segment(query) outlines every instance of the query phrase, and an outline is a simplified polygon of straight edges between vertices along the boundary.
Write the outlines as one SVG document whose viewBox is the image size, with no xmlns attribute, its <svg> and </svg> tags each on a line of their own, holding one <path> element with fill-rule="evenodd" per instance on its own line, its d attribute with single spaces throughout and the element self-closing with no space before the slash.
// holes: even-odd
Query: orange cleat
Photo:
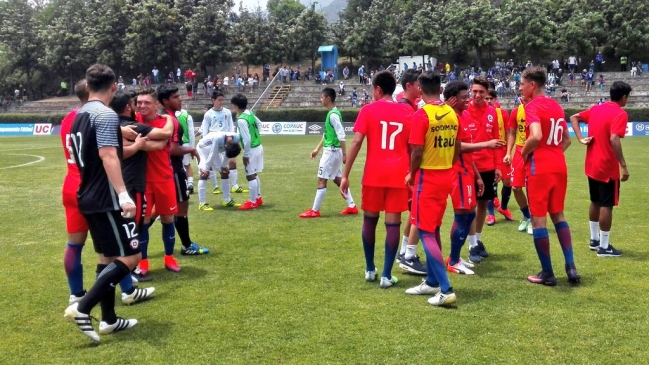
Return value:
<svg viewBox="0 0 649 365">
<path fill-rule="evenodd" d="M 299 215 L 300 218 L 316 218 L 321 217 L 321 215 L 319 211 L 316 211 L 312 209 L 309 209 Z"/>
<path fill-rule="evenodd" d="M 142 275 L 147 275 L 149 268 L 149 262 L 148 258 L 146 259 L 141 259 L 138 265 L 138 267 Z"/>
<path fill-rule="evenodd" d="M 492 226 L 495 225 L 496 221 L 496 219 L 494 215 L 488 215 L 487 220 L 486 218 L 486 223 L 488 226 Z"/>
<path fill-rule="evenodd" d="M 344 210 L 340 212 L 340 215 L 353 215 L 358 214 L 358 209 L 355 205 L 354 207 L 348 207 L 344 209 Z"/>
<path fill-rule="evenodd" d="M 507 221 L 513 221 L 514 219 L 513 215 L 512 214 L 509 209 L 503 209 L 500 207 L 498 207 L 497 211 L 504 216 Z"/>
<path fill-rule="evenodd" d="M 174 272 L 179 272 L 182 270 L 181 269 L 173 255 L 165 255 L 164 258 L 164 265 L 167 270 Z"/>
<path fill-rule="evenodd" d="M 249 200 L 250 201 L 247 201 L 237 209 L 241 210 L 250 210 L 255 209 L 258 207 L 257 204 Z"/>
<path fill-rule="evenodd" d="M 260 197 L 257 198 L 255 203 L 258 207 L 263 205 L 263 199 Z"/>
<path fill-rule="evenodd" d="M 493 206 L 496 208 L 500 207 L 500 202 L 498 198 L 497 197 L 493 199 Z"/>
</svg>

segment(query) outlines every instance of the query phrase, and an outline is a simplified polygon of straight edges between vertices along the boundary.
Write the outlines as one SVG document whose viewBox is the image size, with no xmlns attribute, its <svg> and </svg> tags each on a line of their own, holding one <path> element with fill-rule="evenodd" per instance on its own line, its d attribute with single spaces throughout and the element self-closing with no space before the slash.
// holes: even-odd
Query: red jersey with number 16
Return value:
<svg viewBox="0 0 649 365">
<path fill-rule="evenodd" d="M 563 136 L 563 132 L 568 129 L 565 119 L 565 114 L 562 108 L 554 99 L 544 96 L 540 96 L 533 99 L 525 105 L 526 125 L 526 137 L 529 138 L 530 133 L 529 126 L 535 123 L 539 123 L 542 130 L 542 136 L 537 148 L 531 153 L 526 163 L 527 175 L 534 175 L 550 173 L 567 173 L 567 168 L 562 146 Z"/>
<path fill-rule="evenodd" d="M 409 170 L 410 159 L 408 152 L 408 141 L 410 134 L 410 116 L 413 111 L 412 106 L 383 99 L 362 107 L 355 122 L 354 131 L 366 135 L 367 149 L 366 161 L 361 185 L 369 186 L 407 189 L 404 183 L 404 179 Z"/>
</svg>

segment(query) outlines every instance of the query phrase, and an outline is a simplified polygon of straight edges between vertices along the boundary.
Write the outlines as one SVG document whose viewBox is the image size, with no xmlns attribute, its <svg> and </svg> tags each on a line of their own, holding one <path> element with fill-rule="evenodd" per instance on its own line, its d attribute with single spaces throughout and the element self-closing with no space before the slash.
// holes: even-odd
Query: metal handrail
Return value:
<svg viewBox="0 0 649 365">
<path fill-rule="evenodd" d="M 275 82 L 279 75 L 279 73 L 278 71 L 274 77 L 273 77 L 257 100 L 252 107 L 251 110 L 255 110 L 254 109 L 260 101 L 261 101 L 268 90 L 273 84 Z"/>
</svg>

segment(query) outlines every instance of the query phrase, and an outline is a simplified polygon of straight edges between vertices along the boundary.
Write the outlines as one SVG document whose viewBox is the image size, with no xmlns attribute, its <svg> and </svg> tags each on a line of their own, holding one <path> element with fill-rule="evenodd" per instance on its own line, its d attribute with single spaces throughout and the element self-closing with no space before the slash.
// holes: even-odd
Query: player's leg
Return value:
<svg viewBox="0 0 649 365">
<path fill-rule="evenodd" d="M 537 175 L 528 177 L 528 187 L 533 193 L 528 196 L 532 217 L 533 235 L 535 248 L 541 264 L 542 271 L 536 275 L 528 276 L 527 280 L 533 283 L 551 286 L 556 285 L 556 279 L 554 275 L 550 254 L 550 244 L 547 226 L 547 217 L 549 202 L 553 187 L 546 183 L 548 176 L 542 176 Z"/>
<path fill-rule="evenodd" d="M 362 200 L 363 219 L 361 235 L 365 260 L 366 262 L 365 281 L 372 282 L 376 280 L 376 267 L 374 262 L 375 244 L 376 229 L 380 213 L 384 208 L 383 192 L 382 188 L 362 186 L 361 198 Z"/>
<path fill-rule="evenodd" d="M 610 243 L 610 232 L 612 224 L 613 214 L 613 207 L 618 204 L 619 196 L 619 180 L 611 180 L 607 183 L 599 182 L 599 204 L 600 208 L 599 213 L 600 245 L 597 253 L 598 257 L 617 257 L 622 256 L 622 252 L 614 248 Z"/>
<path fill-rule="evenodd" d="M 320 217 L 320 209 L 323 201 L 326 195 L 327 185 L 327 179 L 319 176 L 325 176 L 320 173 L 320 169 L 318 175 L 316 194 L 312 208 L 307 210 L 299 215 L 300 218 L 315 218 Z"/>
<path fill-rule="evenodd" d="M 202 247 L 192 241 L 190 236 L 188 216 L 189 200 L 188 190 L 185 185 L 185 177 L 183 173 L 185 171 L 178 171 L 176 175 L 176 189 L 178 208 L 178 212 L 175 214 L 174 223 L 175 228 L 181 241 L 181 255 L 195 255 L 208 254 L 210 249 Z"/>
<path fill-rule="evenodd" d="M 219 164 L 219 168 L 223 192 L 223 201 L 222 206 L 227 207 L 238 207 L 242 205 L 235 202 L 231 197 L 232 192 L 230 188 L 230 183 L 229 174 L 232 172 L 227 168 L 228 161 L 221 160 Z M 220 165 L 227 165 L 223 167 Z M 217 170 L 216 166 L 214 170 Z"/>
<path fill-rule="evenodd" d="M 249 210 L 257 208 L 259 206 L 255 203 L 259 197 L 258 190 L 257 192 L 258 186 L 257 173 L 262 172 L 263 170 L 263 150 L 261 145 L 251 149 L 247 166 L 245 166 L 246 174 L 246 179 L 248 180 L 249 190 L 249 200 L 239 207 L 240 210 Z"/>
<path fill-rule="evenodd" d="M 411 292 L 416 288 L 425 292 L 421 294 L 431 294 L 435 291 L 435 296 L 429 298 L 428 302 L 433 305 L 439 306 L 444 305 L 449 305 L 456 302 L 456 298 L 446 272 L 446 267 L 441 249 L 435 233 L 423 229 L 419 229 L 419 235 L 426 255 L 427 269 L 427 278 L 424 283 L 429 289 L 420 287 L 424 285 L 409 289 Z M 429 290 L 431 293 L 424 293 Z"/>
<path fill-rule="evenodd" d="M 347 194 L 344 199 L 347 205 L 345 209 L 339 213 L 342 215 L 353 215 L 358 214 L 358 209 L 353 199 L 353 197 L 350 189 L 349 188 Z M 339 169 L 339 173 L 334 180 L 334 183 L 338 186 L 340 186 L 340 184 L 342 176 L 342 171 L 340 170 Z"/>
<path fill-rule="evenodd" d="M 600 228 L 599 224 L 601 207 L 599 206 L 600 201 L 599 186 L 598 182 L 590 178 L 588 178 L 590 200 L 589 213 L 590 243 L 590 250 L 597 251 L 600 245 Z"/>
<path fill-rule="evenodd" d="M 487 226 L 491 226 L 495 225 L 496 221 L 495 214 L 495 210 L 494 199 L 487 201 L 487 211 L 486 224 Z M 494 186 L 494 189 L 497 189 L 497 186 Z"/>
<path fill-rule="evenodd" d="M 577 272 L 574 260 L 574 256 L 571 233 L 568 223 L 566 221 L 563 213 L 567 188 L 567 174 L 552 174 L 552 178 L 544 183 L 554 186 L 548 198 L 549 202 L 548 209 L 552 221 L 554 225 L 557 236 L 561 246 L 565 261 L 565 268 L 569 282 L 577 284 L 580 280 L 580 276 Z"/>
<path fill-rule="evenodd" d="M 228 167 L 229 171 L 229 180 L 231 188 L 231 192 L 234 193 L 247 193 L 248 191 L 247 190 L 240 187 L 238 183 L 238 173 L 237 168 L 236 159 L 231 159 L 230 158 Z M 224 152 L 223 154 L 223 158 L 226 158 Z"/>
<path fill-rule="evenodd" d="M 149 268 L 148 252 L 149 234 L 149 229 L 153 223 L 154 208 L 156 201 L 157 194 L 155 193 L 157 189 L 155 183 L 148 182 L 146 183 L 145 198 L 146 201 L 145 218 L 143 223 L 140 227 L 139 234 L 141 259 L 138 265 L 138 269 L 133 275 L 140 282 L 150 281 L 151 279 L 148 274 Z"/>
<path fill-rule="evenodd" d="M 206 196 L 207 194 L 207 183 L 208 177 L 204 177 L 200 176 L 199 178 L 198 185 L 198 197 L 199 203 L 198 208 L 199 210 L 208 211 L 213 211 L 213 208 L 208 205 Z"/>
<path fill-rule="evenodd" d="M 194 190 L 193 181 L 193 169 L 191 165 L 191 155 L 186 153 L 183 157 L 183 159 L 182 163 L 186 173 L 187 179 L 187 189 L 189 194 L 193 194 Z"/>
<path fill-rule="evenodd" d="M 454 221 L 450 232 L 451 243 L 450 254 L 446 264 L 448 271 L 463 274 L 474 274 L 471 269 L 473 265 L 462 260 L 460 256 L 461 250 L 470 232 L 471 226 L 475 218 L 475 212 L 476 200 L 475 177 L 471 174 L 465 174 L 453 172 L 453 188 L 451 192 L 451 199 L 454 210 Z M 479 254 L 477 260 L 481 260 Z"/>
<path fill-rule="evenodd" d="M 489 255 L 481 239 L 481 235 L 487 213 L 487 208 L 489 200 L 493 200 L 495 197 L 494 184 L 495 186 L 495 170 L 485 171 L 480 173 L 482 179 L 484 183 L 484 190 L 483 195 L 477 198 L 477 207 L 476 218 L 475 233 L 477 244 L 477 250 L 482 258 L 488 257 Z"/>
<path fill-rule="evenodd" d="M 82 251 L 87 238 L 88 228 L 85 218 L 79 210 L 77 202 L 76 192 L 64 193 L 63 194 L 63 201 L 66 217 L 66 229 L 68 233 L 68 238 L 65 251 L 64 252 L 63 263 L 70 291 L 69 304 L 73 304 L 81 299 L 85 293 L 83 282 L 83 266 L 81 261 Z"/>
<path fill-rule="evenodd" d="M 256 198 L 255 203 L 258 207 L 262 205 L 263 205 L 263 201 L 261 192 L 260 183 L 259 173 L 263 171 L 264 162 L 263 153 L 263 146 L 259 145 L 261 146 L 256 147 L 259 149 L 259 155 L 257 159 L 256 183 Z"/>
<path fill-rule="evenodd" d="M 212 170 L 210 170 L 210 174 L 209 179 L 210 177 L 211 184 L 213 188 L 213 194 L 221 194 L 222 192 L 219 188 L 218 181 L 216 175 L 216 171 Z"/>
<path fill-rule="evenodd" d="M 507 178 L 502 180 L 503 184 L 501 191 L 501 195 L 500 206 L 496 209 L 500 214 L 504 216 L 507 221 L 513 221 L 514 219 L 512 213 L 509 211 L 508 206 L 512 193 L 511 176 L 511 169 L 507 168 Z"/>
<path fill-rule="evenodd" d="M 164 249 L 164 265 L 167 270 L 175 272 L 180 272 L 180 267 L 173 255 L 176 239 L 174 221 L 174 217 L 178 210 L 177 194 L 179 193 L 178 188 L 174 180 L 170 180 L 155 186 L 157 186 L 155 207 L 160 217 L 162 228 L 162 238 Z"/>
<path fill-rule="evenodd" d="M 380 286 L 383 288 L 388 288 L 396 284 L 399 280 L 394 276 L 391 273 L 398 251 L 401 229 L 401 214 L 408 209 L 407 203 L 408 199 L 408 189 L 392 188 L 382 188 L 383 194 L 382 198 L 385 209 L 385 222 L 386 232 L 385 247 L 384 266 L 381 278 Z"/>
</svg>

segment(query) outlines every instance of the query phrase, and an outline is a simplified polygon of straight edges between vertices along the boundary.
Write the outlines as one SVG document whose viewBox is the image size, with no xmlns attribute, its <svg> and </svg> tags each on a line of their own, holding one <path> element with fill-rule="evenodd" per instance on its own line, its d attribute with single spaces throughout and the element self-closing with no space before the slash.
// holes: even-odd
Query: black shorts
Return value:
<svg viewBox="0 0 649 365">
<path fill-rule="evenodd" d="M 189 196 L 187 188 L 187 177 L 184 168 L 180 169 L 174 169 L 174 179 L 176 190 L 176 198 L 177 202 L 183 202 L 189 200 Z"/>
<path fill-rule="evenodd" d="M 620 181 L 611 179 L 609 182 L 603 182 L 588 178 L 590 198 L 591 202 L 595 203 L 601 207 L 610 207 L 617 206 L 619 201 L 620 185 Z"/>
<path fill-rule="evenodd" d="M 484 186 L 484 191 L 482 196 L 478 196 L 476 200 L 482 201 L 486 201 L 493 200 L 496 196 L 495 183 L 495 170 L 489 170 L 491 171 L 480 172 L 481 179 L 483 180 Z"/>
<path fill-rule="evenodd" d="M 102 254 L 107 257 L 123 257 L 132 256 L 140 253 L 139 236 L 139 228 L 134 219 L 121 217 L 121 210 L 101 213 L 83 214 L 86 219 L 93 242 L 95 253 Z"/>
</svg>

